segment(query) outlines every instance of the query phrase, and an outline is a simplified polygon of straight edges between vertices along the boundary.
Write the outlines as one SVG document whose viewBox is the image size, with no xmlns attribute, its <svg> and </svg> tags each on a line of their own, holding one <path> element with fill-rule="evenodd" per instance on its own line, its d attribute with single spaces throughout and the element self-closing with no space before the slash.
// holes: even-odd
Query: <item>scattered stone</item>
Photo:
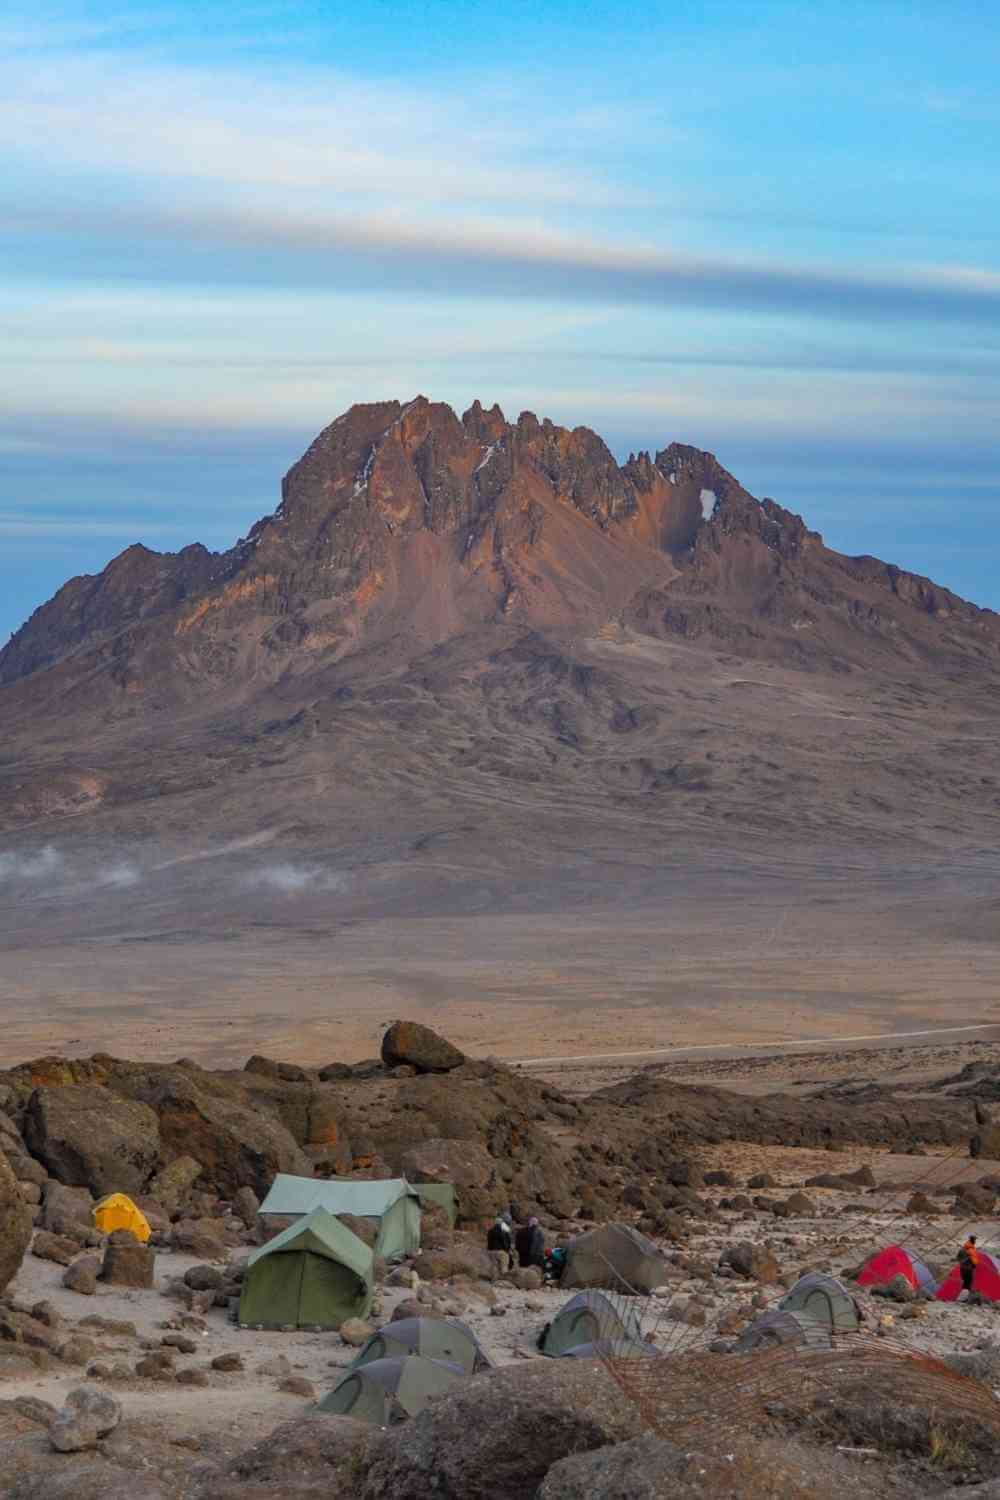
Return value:
<svg viewBox="0 0 1000 1500">
<path fill-rule="evenodd" d="M 216 1267 L 211 1265 L 197 1265 L 188 1269 L 184 1274 L 184 1281 L 187 1286 L 195 1290 L 216 1290 L 222 1286 L 225 1279 L 222 1272 Z"/>
<path fill-rule="evenodd" d="M 164 1382 L 172 1382 L 175 1378 L 175 1372 L 172 1362 L 168 1359 L 160 1357 L 158 1351 L 148 1355 L 136 1364 L 135 1372 L 137 1376 Z"/>
<path fill-rule="evenodd" d="M 177 1383 L 182 1385 L 203 1387 L 210 1385 L 209 1377 L 206 1371 L 192 1367 L 179 1370 L 175 1377 Z"/>
<path fill-rule="evenodd" d="M 49 1435 L 53 1447 L 59 1452 L 76 1452 L 93 1447 L 116 1428 L 121 1419 L 122 1411 L 120 1403 L 108 1393 L 91 1386 L 82 1386 L 70 1391 L 63 1407 L 51 1420 Z"/>
<path fill-rule="evenodd" d="M 167 1333 L 161 1341 L 161 1346 L 176 1349 L 178 1353 L 191 1355 L 198 1352 L 199 1346 L 197 1342 L 180 1333 Z"/>
<path fill-rule="evenodd" d="M 731 1265 L 744 1280 L 756 1280 L 764 1284 L 776 1284 L 781 1278 L 780 1267 L 769 1248 L 755 1245 L 749 1242 L 742 1242 L 723 1250 L 720 1260 L 721 1265 Z"/>
<path fill-rule="evenodd" d="M 83 1295 L 95 1295 L 97 1288 L 97 1280 L 101 1265 L 100 1259 L 93 1256 L 84 1256 L 70 1264 L 64 1273 L 62 1280 L 63 1287 Z"/>
<path fill-rule="evenodd" d="M 227 1352 L 214 1357 L 211 1361 L 211 1368 L 216 1371 L 227 1372 L 236 1372 L 245 1370 L 243 1358 L 238 1352 Z"/>
<path fill-rule="evenodd" d="M 291 1375 L 281 1380 L 278 1387 L 282 1391 L 309 1399 L 315 1399 L 316 1389 L 312 1382 L 304 1377 L 296 1375 Z"/>
<path fill-rule="evenodd" d="M 310 1076 L 306 1069 L 296 1064 L 271 1059 L 255 1053 L 244 1065 L 244 1072 L 255 1074 L 278 1081 L 289 1082 L 309 1082 Z"/>
<path fill-rule="evenodd" d="M 32 1245 L 32 1252 L 36 1257 L 54 1262 L 67 1267 L 79 1253 L 80 1247 L 76 1240 L 44 1230 L 39 1230 L 35 1235 Z"/>
<path fill-rule="evenodd" d="M 351 1347 L 361 1347 L 375 1332 L 374 1326 L 361 1318 L 349 1318 L 342 1323 L 339 1330 L 340 1337 L 343 1343 Z"/>
<path fill-rule="evenodd" d="M 513 1278 L 516 1286 L 519 1290 L 528 1292 L 540 1290 L 544 1284 L 544 1275 L 540 1267 L 531 1266 L 516 1271 Z"/>
<path fill-rule="evenodd" d="M 60 1327 L 63 1322 L 62 1316 L 52 1303 L 48 1299 L 42 1299 L 31 1307 L 31 1315 L 34 1320 L 52 1329 Z"/>
<path fill-rule="evenodd" d="M 114 1335 L 130 1337 L 138 1337 L 135 1323 L 130 1320 L 114 1319 L 94 1314 L 90 1314 L 79 1320 L 78 1327 Z"/>
<path fill-rule="evenodd" d="M 916 1216 L 929 1216 L 938 1214 L 940 1210 L 930 1197 L 922 1191 L 918 1190 L 911 1197 L 906 1206 L 905 1213 Z"/>
<path fill-rule="evenodd" d="M 98 1354 L 98 1347 L 94 1340 L 78 1333 L 71 1336 L 59 1345 L 57 1351 L 58 1356 L 62 1362 L 76 1366 L 84 1366 Z"/>
</svg>

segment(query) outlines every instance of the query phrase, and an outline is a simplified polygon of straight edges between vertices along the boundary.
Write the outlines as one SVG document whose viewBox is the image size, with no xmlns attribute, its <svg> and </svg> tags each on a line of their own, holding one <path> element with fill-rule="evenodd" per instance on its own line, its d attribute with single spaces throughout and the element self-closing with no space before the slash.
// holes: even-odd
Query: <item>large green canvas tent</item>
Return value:
<svg viewBox="0 0 1000 1500">
<path fill-rule="evenodd" d="M 456 1365 L 467 1373 L 474 1373 L 490 1367 L 490 1362 L 470 1327 L 459 1319 L 434 1317 L 415 1317 L 394 1320 L 384 1325 L 365 1344 L 352 1364 L 351 1369 L 378 1360 L 415 1354 Z"/>
<path fill-rule="evenodd" d="M 369 1180 L 353 1179 L 317 1179 L 278 1173 L 260 1209 L 261 1217 L 290 1218 L 308 1214 L 315 1207 L 321 1207 L 334 1216 L 344 1214 L 371 1220 L 377 1232 L 374 1254 L 388 1260 L 418 1253 L 420 1246 L 420 1199 L 416 1189 L 404 1179 Z"/>
<path fill-rule="evenodd" d="M 814 1319 L 833 1333 L 856 1332 L 861 1325 L 857 1306 L 850 1292 L 837 1278 L 821 1272 L 810 1272 L 800 1278 L 778 1305 L 782 1310 L 801 1313 Z"/>
<path fill-rule="evenodd" d="M 639 1340 L 641 1336 L 638 1315 L 620 1298 L 613 1299 L 600 1291 L 586 1290 L 568 1300 L 543 1331 L 538 1341 L 540 1352 L 551 1357 L 559 1357 L 579 1345 L 612 1340 Z"/>
<path fill-rule="evenodd" d="M 347 1318 L 368 1316 L 373 1298 L 373 1257 L 371 1249 L 338 1220 L 321 1208 L 317 1208 L 249 1255 L 242 1287 L 238 1318 L 240 1325 L 267 1328 L 338 1328 Z"/>
<path fill-rule="evenodd" d="M 379 1359 L 358 1367 L 351 1367 L 334 1388 L 318 1403 L 318 1410 L 324 1413 L 346 1415 L 383 1427 L 406 1419 L 423 1410 L 432 1398 L 448 1390 L 465 1377 L 465 1373 L 459 1366 L 415 1355 Z"/>
<path fill-rule="evenodd" d="M 572 1240 L 567 1248 L 565 1266 L 561 1280 L 563 1287 L 605 1287 L 621 1293 L 649 1293 L 666 1281 L 666 1263 L 654 1244 L 632 1226 L 619 1223 L 610 1223 L 585 1233 Z"/>
</svg>

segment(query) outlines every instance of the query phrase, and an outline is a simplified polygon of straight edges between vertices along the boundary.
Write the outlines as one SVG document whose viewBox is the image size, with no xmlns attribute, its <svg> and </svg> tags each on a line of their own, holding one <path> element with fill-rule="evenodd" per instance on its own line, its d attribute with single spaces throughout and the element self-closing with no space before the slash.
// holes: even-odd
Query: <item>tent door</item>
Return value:
<svg viewBox="0 0 1000 1500">
<path fill-rule="evenodd" d="M 285 1254 L 280 1253 L 263 1257 L 251 1268 L 252 1284 L 252 1298 L 247 1311 L 247 1321 L 280 1327 L 298 1325 L 304 1267 L 308 1256 L 301 1252 Z"/>
<path fill-rule="evenodd" d="M 297 1322 L 303 1325 L 316 1325 L 324 1327 L 338 1327 L 340 1323 L 358 1311 L 357 1279 L 349 1269 L 322 1256 L 308 1253 L 303 1256 L 303 1268 Z"/>
</svg>

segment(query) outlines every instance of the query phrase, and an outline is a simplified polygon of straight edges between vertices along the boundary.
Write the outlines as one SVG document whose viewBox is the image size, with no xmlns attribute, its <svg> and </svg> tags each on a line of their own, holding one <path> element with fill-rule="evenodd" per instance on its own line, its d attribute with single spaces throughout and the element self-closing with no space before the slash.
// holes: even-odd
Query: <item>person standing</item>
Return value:
<svg viewBox="0 0 1000 1500">
<path fill-rule="evenodd" d="M 976 1236 L 971 1234 L 962 1247 L 957 1257 L 962 1281 L 962 1290 L 971 1295 L 974 1282 L 976 1269 L 979 1263 L 979 1255 Z"/>
<path fill-rule="evenodd" d="M 486 1247 L 497 1268 L 498 1274 L 503 1277 L 509 1272 L 511 1265 L 512 1236 L 510 1227 L 503 1217 L 498 1216 L 487 1233 Z"/>
<path fill-rule="evenodd" d="M 544 1271 L 545 1263 L 545 1238 L 537 1217 L 531 1217 L 526 1225 L 518 1230 L 515 1239 L 515 1244 L 520 1268 L 524 1269 L 536 1265 Z"/>
</svg>

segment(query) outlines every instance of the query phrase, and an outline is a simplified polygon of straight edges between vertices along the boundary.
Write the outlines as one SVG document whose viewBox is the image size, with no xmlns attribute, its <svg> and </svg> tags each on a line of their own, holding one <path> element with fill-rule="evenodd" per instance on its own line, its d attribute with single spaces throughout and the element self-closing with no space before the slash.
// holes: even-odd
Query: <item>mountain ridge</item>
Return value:
<svg viewBox="0 0 1000 1500">
<path fill-rule="evenodd" d="M 797 515 L 768 498 L 757 500 L 709 453 L 678 443 L 617 462 L 598 435 L 585 427 L 566 429 L 525 411 L 514 423 L 477 401 L 459 418 L 450 407 L 418 398 L 354 406 L 324 429 L 283 479 L 280 505 L 226 551 L 214 554 L 196 542 L 171 555 L 132 545 L 95 576 L 72 578 L 17 631 L 0 654 L 0 688 L 54 674 L 57 698 L 84 690 L 107 700 L 154 691 L 165 701 L 191 701 L 205 685 L 241 674 L 274 681 L 301 658 L 341 661 L 369 641 L 396 636 L 429 645 L 500 620 L 524 629 L 591 631 L 615 621 L 656 636 L 705 642 L 798 665 L 863 666 L 865 653 L 937 665 L 935 658 L 993 659 L 1000 645 L 1000 618 L 925 578 L 873 558 L 836 553 Z"/>
</svg>

